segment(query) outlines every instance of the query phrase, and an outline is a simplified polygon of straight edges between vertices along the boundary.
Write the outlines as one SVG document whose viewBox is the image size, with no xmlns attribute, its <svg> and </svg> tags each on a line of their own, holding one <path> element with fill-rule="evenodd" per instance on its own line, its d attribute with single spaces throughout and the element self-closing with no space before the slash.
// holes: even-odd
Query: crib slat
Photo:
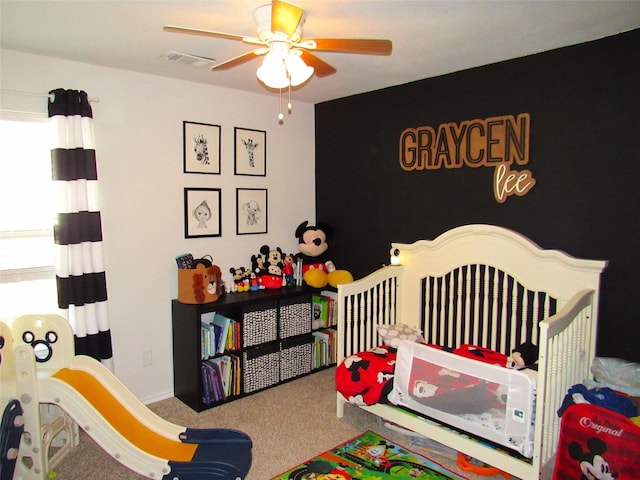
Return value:
<svg viewBox="0 0 640 480">
<path fill-rule="evenodd" d="M 511 327 L 510 336 L 510 345 L 515 346 L 519 344 L 518 340 L 519 336 L 517 329 L 513 328 L 513 327 L 518 325 L 517 310 L 518 312 L 517 297 L 517 283 L 514 281 L 511 287 L 511 291 L 509 293 L 509 297 L 511 301 L 511 316 L 509 322 Z"/>
<path fill-rule="evenodd" d="M 498 351 L 505 352 L 502 336 L 502 331 L 498 315 L 498 301 L 499 275 L 497 270 L 493 270 L 491 304 L 492 305 L 491 318 L 495 339 L 494 341 L 495 345 L 494 349 Z"/>
<path fill-rule="evenodd" d="M 501 304 L 502 308 L 501 319 L 501 338 L 502 340 L 501 351 L 509 355 L 508 347 L 512 344 L 509 343 L 510 339 L 507 335 L 509 331 L 508 324 L 509 320 L 508 315 L 508 294 L 507 296 L 509 282 L 508 275 L 504 274 L 502 278 L 501 291 Z"/>
<path fill-rule="evenodd" d="M 455 284 L 456 285 L 455 300 L 455 311 L 451 314 L 455 314 L 455 319 L 454 319 L 456 331 L 456 345 L 460 345 L 465 342 L 463 342 L 464 329 L 462 323 L 462 319 L 460 313 L 462 310 L 462 287 L 464 279 L 463 276 L 463 268 L 459 268 L 455 270 L 456 281 Z"/>
<path fill-rule="evenodd" d="M 537 292 L 533 292 L 532 316 L 530 321 L 527 327 L 527 339 L 532 339 L 533 335 L 532 334 L 535 329 L 534 327 L 537 323 L 540 315 L 540 294 Z"/>
<path fill-rule="evenodd" d="M 473 307 L 473 329 L 476 334 L 472 339 L 470 343 L 473 343 L 479 345 L 481 344 L 481 332 L 479 332 L 478 324 L 479 320 L 479 287 L 480 283 L 479 272 L 479 266 L 474 264 L 475 270 L 474 278 Z"/>
<path fill-rule="evenodd" d="M 483 265 L 481 275 L 483 288 L 481 304 L 482 312 L 481 319 L 482 317 L 482 338 L 481 345 L 487 345 L 491 348 L 495 348 L 494 339 L 495 341 L 495 335 L 490 324 L 489 305 L 489 268 Z"/>
<path fill-rule="evenodd" d="M 447 317 L 446 321 L 448 334 L 447 335 L 449 339 L 454 340 L 456 335 L 455 321 L 454 314 L 454 309 L 451 307 L 454 303 L 454 276 L 453 272 L 444 278 L 447 280 L 446 291 L 446 296 L 447 298 L 446 303 L 445 310 Z M 444 287 L 444 281 L 443 284 Z"/>
</svg>

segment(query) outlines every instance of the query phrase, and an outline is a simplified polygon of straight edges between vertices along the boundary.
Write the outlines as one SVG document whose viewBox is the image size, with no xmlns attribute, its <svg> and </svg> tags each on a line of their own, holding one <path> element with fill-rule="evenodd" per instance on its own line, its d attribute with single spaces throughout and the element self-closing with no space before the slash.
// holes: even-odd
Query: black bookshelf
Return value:
<svg viewBox="0 0 640 480">
<path fill-rule="evenodd" d="M 195 411 L 201 411 L 257 392 L 320 370 L 313 368 L 312 355 L 313 342 L 311 309 L 312 295 L 319 291 L 306 286 L 225 294 L 215 302 L 204 304 L 185 304 L 173 299 L 172 309 L 174 395 Z M 224 353 L 238 356 L 241 360 L 240 393 L 221 400 L 205 403 L 203 396 L 201 341 L 201 315 L 211 312 L 216 312 L 239 322 L 242 340 L 241 348 Z"/>
</svg>

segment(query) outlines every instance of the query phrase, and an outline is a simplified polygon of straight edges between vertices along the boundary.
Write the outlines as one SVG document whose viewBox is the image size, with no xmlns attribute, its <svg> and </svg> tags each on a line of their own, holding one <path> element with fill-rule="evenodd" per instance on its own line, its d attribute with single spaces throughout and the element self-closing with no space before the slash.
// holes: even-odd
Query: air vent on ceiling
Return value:
<svg viewBox="0 0 640 480">
<path fill-rule="evenodd" d="M 171 51 L 160 57 L 160 61 L 161 60 L 169 61 L 177 63 L 184 64 L 199 68 L 209 67 L 216 63 L 216 60 L 211 58 L 192 55 L 173 51 Z"/>
</svg>

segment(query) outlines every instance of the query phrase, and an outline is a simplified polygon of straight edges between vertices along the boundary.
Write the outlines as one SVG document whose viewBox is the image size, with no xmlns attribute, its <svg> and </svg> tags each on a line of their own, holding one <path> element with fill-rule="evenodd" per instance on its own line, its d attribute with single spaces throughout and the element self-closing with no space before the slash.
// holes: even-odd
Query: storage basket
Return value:
<svg viewBox="0 0 640 480">
<path fill-rule="evenodd" d="M 313 337 L 310 335 L 304 335 L 300 337 L 291 338 L 281 342 L 280 375 L 281 382 L 304 374 L 310 373 L 312 365 L 312 351 Z"/>
<path fill-rule="evenodd" d="M 243 367 L 242 372 L 244 393 L 249 393 L 257 391 L 279 383 L 280 379 L 280 356 L 279 343 L 275 342 L 270 344 L 243 351 Z"/>
<path fill-rule="evenodd" d="M 278 313 L 277 302 L 266 302 L 261 305 L 260 309 L 252 310 L 247 310 L 243 313 L 242 330 L 243 347 L 248 347 L 276 340 L 278 331 L 277 326 L 277 321 Z"/>
<path fill-rule="evenodd" d="M 215 265 L 207 267 L 199 263 L 196 268 L 188 269 L 178 268 L 178 301 L 187 304 L 198 304 L 215 302 L 218 299 L 221 292 L 221 272 L 219 267 Z"/>
<path fill-rule="evenodd" d="M 279 329 L 280 339 L 311 332 L 311 303 L 309 298 L 304 297 L 282 300 L 280 306 L 280 316 Z"/>
</svg>

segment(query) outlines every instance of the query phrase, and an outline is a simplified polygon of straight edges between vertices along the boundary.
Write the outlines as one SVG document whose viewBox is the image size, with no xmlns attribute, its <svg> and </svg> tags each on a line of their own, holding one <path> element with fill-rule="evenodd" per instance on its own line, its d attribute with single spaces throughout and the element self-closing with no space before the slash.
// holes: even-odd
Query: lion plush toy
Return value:
<svg viewBox="0 0 640 480">
<path fill-rule="evenodd" d="M 349 271 L 345 270 L 337 270 L 332 262 L 329 258 L 327 252 L 329 246 L 327 239 L 334 232 L 328 224 L 320 223 L 315 226 L 310 226 L 308 221 L 304 221 L 296 229 L 295 235 L 298 240 L 300 253 L 296 254 L 296 261 L 302 261 L 302 272 L 305 283 L 310 286 L 316 288 L 323 288 L 328 284 L 335 288 L 339 284 L 349 283 L 353 281 L 353 277 Z"/>
</svg>

